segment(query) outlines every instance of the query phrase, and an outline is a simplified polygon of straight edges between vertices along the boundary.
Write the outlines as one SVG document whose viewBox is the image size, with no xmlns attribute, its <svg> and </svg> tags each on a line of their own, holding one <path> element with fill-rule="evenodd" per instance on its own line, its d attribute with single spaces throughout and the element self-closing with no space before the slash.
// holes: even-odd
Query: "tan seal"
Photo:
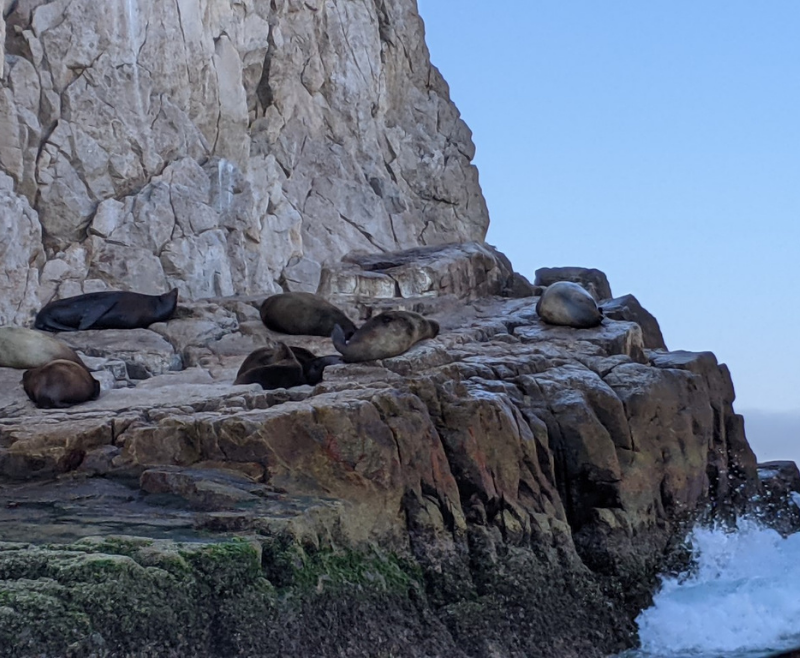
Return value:
<svg viewBox="0 0 800 658">
<path fill-rule="evenodd" d="M 362 325 L 348 341 L 341 328 L 337 326 L 332 333 L 332 339 L 335 347 L 342 355 L 345 362 L 359 362 L 387 358 L 404 353 L 419 341 L 437 336 L 439 332 L 439 324 L 411 311 L 386 311 L 372 318 Z"/>
<path fill-rule="evenodd" d="M 355 325 L 341 310 L 318 295 L 305 292 L 291 292 L 275 295 L 267 298 L 260 307 L 260 314 L 262 321 L 268 329 L 281 333 L 296 335 L 312 335 L 329 337 L 337 324 L 342 327 L 347 338 L 355 332 Z"/>
<path fill-rule="evenodd" d="M 30 399 L 38 408 L 63 408 L 98 398 L 100 391 L 100 383 L 93 378 L 87 368 L 72 361 L 58 359 L 39 367 L 28 370 L 23 374 L 23 388 Z"/>
<path fill-rule="evenodd" d="M 24 369 L 36 368 L 57 359 L 68 360 L 83 365 L 81 360 L 73 349 L 61 341 L 43 332 L 16 326 L 5 326 L 0 328 L 0 366 L 13 368 Z"/>
<path fill-rule="evenodd" d="M 550 285 L 545 289 L 536 305 L 536 312 L 543 321 L 549 324 L 579 328 L 591 328 L 599 325 L 603 319 L 602 311 L 590 293 L 579 284 L 567 281 L 558 281 Z"/>
</svg>

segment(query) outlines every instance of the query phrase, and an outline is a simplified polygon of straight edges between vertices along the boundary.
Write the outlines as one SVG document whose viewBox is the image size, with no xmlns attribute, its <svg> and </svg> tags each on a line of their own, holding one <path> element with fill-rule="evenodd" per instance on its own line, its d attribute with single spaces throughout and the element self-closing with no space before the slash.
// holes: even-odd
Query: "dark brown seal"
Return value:
<svg viewBox="0 0 800 658">
<path fill-rule="evenodd" d="M 265 389 L 286 388 L 305 384 L 305 379 L 302 366 L 288 346 L 279 342 L 273 347 L 260 348 L 247 357 L 240 368 L 234 381 L 234 385 L 257 383 Z"/>
<path fill-rule="evenodd" d="M 340 357 L 335 355 L 318 357 L 305 348 L 293 346 L 278 342 L 274 347 L 261 347 L 248 355 L 240 367 L 234 384 L 259 383 L 266 389 L 295 386 L 304 384 L 315 385 L 321 381 L 326 366 L 342 362 Z M 298 379 L 296 365 L 300 366 L 303 376 Z M 254 370 L 259 372 L 247 374 Z"/>
<path fill-rule="evenodd" d="M 249 354 L 242 363 L 237 373 L 237 378 L 249 370 L 256 368 L 275 364 L 282 361 L 297 361 L 300 365 L 316 357 L 313 353 L 303 348 L 295 347 L 291 347 L 281 342 L 277 342 L 274 346 L 267 346 L 259 348 Z"/>
<path fill-rule="evenodd" d="M 177 305 L 178 291 L 175 287 L 170 291 L 161 295 L 147 295 L 139 293 L 123 291 L 111 291 L 91 293 L 63 299 L 52 302 L 40 310 L 36 317 L 35 328 L 51 331 L 71 331 L 93 329 L 123 329 L 144 328 L 153 323 L 168 320 L 173 314 Z"/>
<path fill-rule="evenodd" d="M 590 328 L 600 325 L 603 319 L 603 314 L 592 295 L 579 284 L 568 281 L 558 281 L 550 285 L 545 289 L 536 305 L 536 312 L 543 321 L 549 324 L 579 328 Z"/>
<path fill-rule="evenodd" d="M 15 326 L 0 327 L 0 366 L 22 369 L 36 368 L 57 359 L 64 359 L 83 365 L 81 360 L 73 349 L 54 337 L 39 331 Z"/>
<path fill-rule="evenodd" d="M 300 386 L 306 384 L 302 368 L 299 364 L 280 363 L 271 365 L 257 367 L 249 370 L 238 376 L 233 384 L 238 385 L 257 383 L 265 390 L 270 390 L 280 388 L 290 388 L 296 386 Z"/>
<path fill-rule="evenodd" d="M 387 358 L 404 353 L 419 341 L 437 336 L 439 332 L 439 324 L 411 311 L 388 311 L 375 316 L 359 328 L 349 340 L 338 326 L 333 330 L 332 339 L 335 347 L 343 356 L 344 362 L 356 362 Z"/>
<path fill-rule="evenodd" d="M 356 329 L 352 321 L 338 308 L 317 295 L 305 292 L 288 292 L 268 297 L 262 304 L 260 308 L 261 319 L 267 328 L 277 332 L 294 335 L 313 335 L 329 337 L 337 324 L 342 328 L 346 337 L 352 336 Z"/>
<path fill-rule="evenodd" d="M 45 365 L 26 371 L 23 375 L 22 381 L 25 392 L 38 408 L 63 408 L 98 398 L 100 391 L 100 383 L 93 378 L 85 366 L 67 360 L 57 359 Z"/>
</svg>

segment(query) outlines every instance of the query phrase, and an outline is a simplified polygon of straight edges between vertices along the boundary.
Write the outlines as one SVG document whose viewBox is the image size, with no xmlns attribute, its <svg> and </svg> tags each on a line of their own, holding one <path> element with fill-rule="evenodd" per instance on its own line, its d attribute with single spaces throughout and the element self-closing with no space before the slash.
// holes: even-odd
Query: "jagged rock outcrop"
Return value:
<svg viewBox="0 0 800 658">
<path fill-rule="evenodd" d="M 5 64 L 0 87 L 0 203 L 5 240 L 0 247 L 0 323 L 24 323 L 49 299 L 115 287 L 153 294 L 177 286 L 183 299 L 316 289 L 322 268 L 354 249 L 376 252 L 484 238 L 489 219 L 474 167 L 471 133 L 450 101 L 448 86 L 430 62 L 420 17 L 412 0 L 294 0 L 198 1 L 114 0 L 110 5 L 80 0 L 22 0 L 4 3 Z"/>
<path fill-rule="evenodd" d="M 771 526 L 786 534 L 800 532 L 800 472 L 796 463 L 789 461 L 772 461 L 758 464 L 758 473 L 762 486 L 762 495 L 759 499 L 758 516 Z"/>
<path fill-rule="evenodd" d="M 61 541 L 113 532 L 172 539 L 174 543 L 115 547 L 106 540 L 98 550 L 131 578 L 130 597 L 116 608 L 121 619 L 135 619 L 163 644 L 157 649 L 80 602 L 97 556 L 89 543 L 32 551 L 17 543 L 0 550 L 0 578 L 12 583 L 14 620 L 23 618 L 37 591 L 82 620 L 73 642 L 104 642 L 112 651 L 193 652 L 199 655 L 246 655 L 252 645 L 269 655 L 294 654 L 334 628 L 320 655 L 374 655 L 377 650 L 404 655 L 507 656 L 603 656 L 629 645 L 634 639 L 632 619 L 651 594 L 656 575 L 688 525 L 704 513 L 724 517 L 743 508 L 760 489 L 754 456 L 746 441 L 728 370 L 710 354 L 647 349 L 638 323 L 607 318 L 597 329 L 546 326 L 535 314 L 536 297 L 499 297 L 513 279 L 502 258 L 480 244 L 356 258 L 322 277 L 340 287 L 330 298 L 366 316 L 391 305 L 419 304 L 443 326 L 439 336 L 383 362 L 328 366 L 321 384 L 274 391 L 231 384 L 248 351 L 278 338 L 257 321 L 259 298 L 228 298 L 181 304 L 176 319 L 125 335 L 112 332 L 75 332 L 65 337 L 106 369 L 106 389 L 98 400 L 64 411 L 36 410 L 14 383 L 20 373 L 0 369 L 0 538 L 28 541 Z M 192 583 L 203 583 L 219 594 L 235 587 L 249 609 L 222 596 L 232 614 L 215 616 L 218 630 L 176 638 L 136 610 L 150 598 L 149 578 L 168 583 L 191 629 L 209 611 Z M 180 544 L 200 532 L 243 537 L 262 554 L 251 570 L 226 585 L 228 561 L 211 571 Z M 327 338 L 293 336 L 290 342 L 321 354 L 334 352 Z M 296 626 L 298 634 L 266 633 L 264 623 Z M 387 289 L 386 297 L 359 297 L 360 285 Z M 60 566 L 65 550 L 81 575 L 79 579 Z M 189 563 L 179 568 L 171 561 L 176 554 Z M 132 344 L 151 356 L 137 360 Z M 38 625 L 23 637 L 39 637 Z M 44 651 L 42 641 L 25 646 Z"/>
</svg>

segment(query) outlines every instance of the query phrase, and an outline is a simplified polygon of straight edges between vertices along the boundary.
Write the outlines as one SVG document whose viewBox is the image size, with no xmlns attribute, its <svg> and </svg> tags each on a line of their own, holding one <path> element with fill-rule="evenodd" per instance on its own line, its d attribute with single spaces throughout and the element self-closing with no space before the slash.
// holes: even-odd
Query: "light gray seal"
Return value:
<svg viewBox="0 0 800 658">
<path fill-rule="evenodd" d="M 73 349 L 58 339 L 42 332 L 22 327 L 12 326 L 0 327 L 0 366 L 21 369 L 27 369 L 39 367 L 57 359 L 68 360 L 83 365 L 81 360 Z"/>
<path fill-rule="evenodd" d="M 331 336 L 335 347 L 342 355 L 345 362 L 359 362 L 387 358 L 403 354 L 419 341 L 437 336 L 440 328 L 438 323 L 414 312 L 397 310 L 384 312 L 372 318 L 363 325 L 347 340 L 342 328 L 337 325 Z"/>
<path fill-rule="evenodd" d="M 312 335 L 329 337 L 337 324 L 342 327 L 347 338 L 355 332 L 355 325 L 341 310 L 318 295 L 305 292 L 289 292 L 268 297 L 259 308 L 262 321 L 269 330 L 292 335 Z"/>
<path fill-rule="evenodd" d="M 22 379 L 23 387 L 30 400 L 39 408 L 64 408 L 98 398 L 100 391 L 100 383 L 93 378 L 87 368 L 72 361 L 57 359 L 45 365 L 25 371 Z"/>
<path fill-rule="evenodd" d="M 590 293 L 579 284 L 567 281 L 558 281 L 550 285 L 545 289 L 536 305 L 536 312 L 543 321 L 549 324 L 579 328 L 591 328 L 599 325 L 603 319 L 602 311 Z"/>
</svg>

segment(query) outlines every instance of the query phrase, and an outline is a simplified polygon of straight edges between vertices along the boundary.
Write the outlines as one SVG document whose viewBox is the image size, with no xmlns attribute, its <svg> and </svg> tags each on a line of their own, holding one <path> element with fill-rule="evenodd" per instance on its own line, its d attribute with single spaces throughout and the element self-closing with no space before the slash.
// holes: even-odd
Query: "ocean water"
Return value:
<svg viewBox="0 0 800 658">
<path fill-rule="evenodd" d="M 689 536 L 696 565 L 689 573 L 664 579 L 652 607 L 642 612 L 636 620 L 640 631 L 641 648 L 620 654 L 620 658 L 762 658 L 800 647 L 800 533 L 784 537 L 753 522 L 741 521 L 737 532 L 698 528 Z"/>
</svg>

